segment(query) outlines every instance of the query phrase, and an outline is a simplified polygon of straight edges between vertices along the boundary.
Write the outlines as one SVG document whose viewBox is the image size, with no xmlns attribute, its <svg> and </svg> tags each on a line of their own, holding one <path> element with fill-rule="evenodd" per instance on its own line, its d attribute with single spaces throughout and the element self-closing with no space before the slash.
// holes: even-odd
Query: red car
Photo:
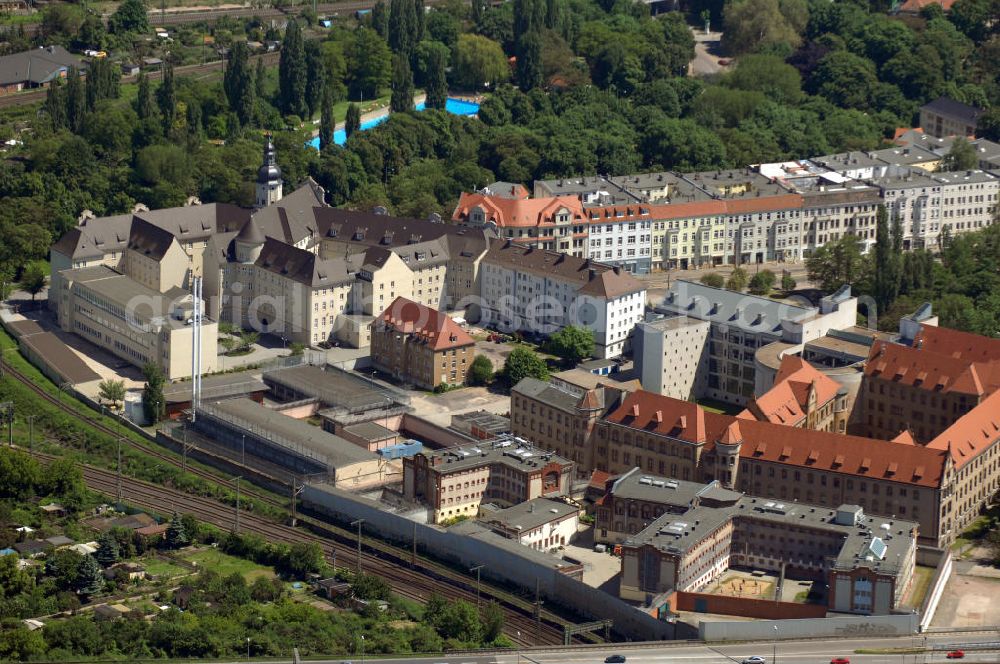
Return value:
<svg viewBox="0 0 1000 664">
<path fill-rule="evenodd" d="M 946 658 L 949 659 L 960 659 L 964 658 L 964 651 L 959 650 L 955 650 L 947 653 Z"/>
<path fill-rule="evenodd" d="M 850 660 L 845 657 L 838 657 L 831 660 L 830 664 L 850 664 Z"/>
</svg>

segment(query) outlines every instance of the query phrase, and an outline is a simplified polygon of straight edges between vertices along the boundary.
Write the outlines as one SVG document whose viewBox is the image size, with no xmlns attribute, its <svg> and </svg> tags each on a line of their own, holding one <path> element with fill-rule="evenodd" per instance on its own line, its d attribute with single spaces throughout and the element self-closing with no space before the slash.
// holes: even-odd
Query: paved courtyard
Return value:
<svg viewBox="0 0 1000 664">
<path fill-rule="evenodd" d="M 601 589 L 617 597 L 621 559 L 608 553 L 599 553 L 594 551 L 593 536 L 593 529 L 589 526 L 581 525 L 576 536 L 569 545 L 564 546 L 563 556 L 581 562 L 584 567 L 583 580 L 585 584 Z"/>
<path fill-rule="evenodd" d="M 932 627 L 970 627 L 995 625 L 1000 614 L 1000 569 L 984 564 L 979 560 L 974 559 L 970 561 L 955 561 L 954 571 L 946 586 L 942 595 L 932 623 Z"/>
<path fill-rule="evenodd" d="M 441 394 L 416 391 L 408 391 L 414 411 L 417 415 L 440 425 L 446 426 L 450 425 L 452 415 L 473 411 L 484 410 L 503 415 L 510 412 L 510 397 L 481 387 L 466 387 Z"/>
</svg>

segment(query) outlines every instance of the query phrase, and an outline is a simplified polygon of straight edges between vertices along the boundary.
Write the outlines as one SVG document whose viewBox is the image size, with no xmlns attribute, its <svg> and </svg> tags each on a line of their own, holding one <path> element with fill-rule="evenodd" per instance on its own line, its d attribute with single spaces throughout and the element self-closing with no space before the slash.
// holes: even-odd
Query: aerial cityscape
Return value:
<svg viewBox="0 0 1000 664">
<path fill-rule="evenodd" d="M 428 664 L 907 664 L 994 663 L 1000 652 L 1000 0 L 355 0 L 300 2 L 0 0 L 0 662 L 155 661 Z"/>
</svg>

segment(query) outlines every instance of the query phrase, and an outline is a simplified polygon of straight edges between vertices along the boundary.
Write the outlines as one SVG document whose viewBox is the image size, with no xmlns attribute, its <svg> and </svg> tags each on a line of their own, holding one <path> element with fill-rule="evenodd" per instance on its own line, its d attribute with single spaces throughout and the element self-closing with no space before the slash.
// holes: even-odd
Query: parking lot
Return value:
<svg viewBox="0 0 1000 664">
<path fill-rule="evenodd" d="M 932 627 L 970 627 L 995 625 L 1000 614 L 1000 578 L 969 574 L 974 571 L 972 564 L 955 562 L 955 571 L 946 585 L 932 623 Z"/>
</svg>

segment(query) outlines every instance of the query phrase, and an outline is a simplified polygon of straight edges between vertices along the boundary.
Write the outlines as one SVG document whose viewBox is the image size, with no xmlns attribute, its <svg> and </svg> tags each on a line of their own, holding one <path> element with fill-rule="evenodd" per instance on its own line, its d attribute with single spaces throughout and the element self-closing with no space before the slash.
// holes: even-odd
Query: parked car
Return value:
<svg viewBox="0 0 1000 664">
<path fill-rule="evenodd" d="M 849 658 L 843 657 L 832 658 L 830 664 L 850 664 Z"/>
<path fill-rule="evenodd" d="M 626 657 L 622 655 L 612 655 L 605 658 L 605 664 L 624 664 L 626 661 Z"/>
<path fill-rule="evenodd" d="M 960 659 L 964 658 L 964 651 L 960 650 L 955 650 L 947 653 L 946 658 L 949 659 Z"/>
<path fill-rule="evenodd" d="M 741 664 L 765 664 L 765 659 L 760 656 L 752 656 L 743 659 Z"/>
</svg>

